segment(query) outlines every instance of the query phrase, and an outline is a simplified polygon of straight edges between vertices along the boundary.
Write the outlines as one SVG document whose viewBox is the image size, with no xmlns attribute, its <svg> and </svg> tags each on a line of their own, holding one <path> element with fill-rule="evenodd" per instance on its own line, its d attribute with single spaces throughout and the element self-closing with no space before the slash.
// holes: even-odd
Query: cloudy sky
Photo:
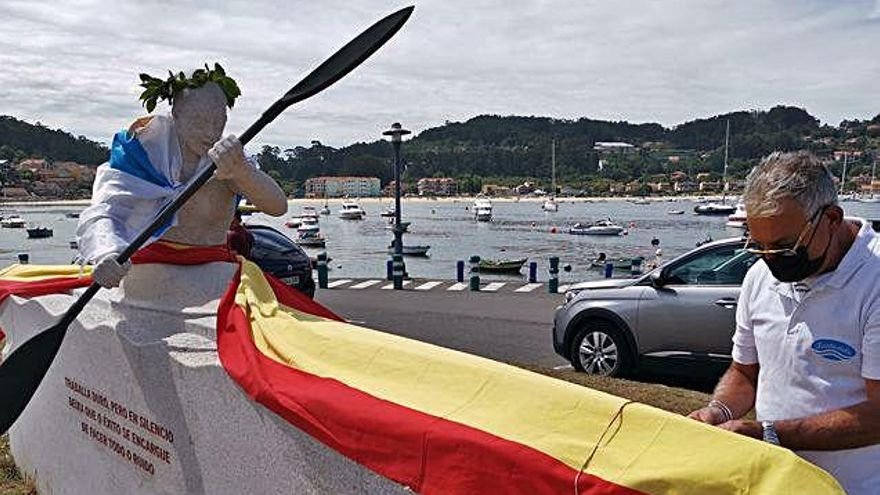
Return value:
<svg viewBox="0 0 880 495">
<path fill-rule="evenodd" d="M 416 2 L 416 11 L 402 31 L 366 63 L 330 89 L 290 110 L 264 131 L 255 144 L 306 145 L 314 138 L 332 146 L 375 140 L 395 120 L 417 132 L 450 121 L 461 121 L 479 114 L 536 115 L 565 118 L 588 117 L 670 125 L 731 110 L 766 108 L 780 103 L 801 106 L 828 123 L 837 124 L 842 118 L 868 118 L 880 113 L 880 0 L 625 0 L 429 0 Z M 103 141 L 144 111 L 138 101 L 137 73 L 167 74 L 168 69 L 191 71 L 206 62 L 219 61 L 240 84 L 244 94 L 230 115 L 229 132 L 240 132 L 280 95 L 345 42 L 383 16 L 409 3 L 397 1 L 360 0 L 104 1 L 66 0 L 47 2 L 0 0 L 0 113 Z"/>
</svg>

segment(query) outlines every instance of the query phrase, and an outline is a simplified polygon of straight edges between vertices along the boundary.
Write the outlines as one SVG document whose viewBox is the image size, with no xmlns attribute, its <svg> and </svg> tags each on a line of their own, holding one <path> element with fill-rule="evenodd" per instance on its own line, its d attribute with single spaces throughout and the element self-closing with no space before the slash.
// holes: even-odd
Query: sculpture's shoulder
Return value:
<svg viewBox="0 0 880 495">
<path fill-rule="evenodd" d="M 127 130 L 130 137 L 139 137 L 152 132 L 158 132 L 162 129 L 166 129 L 170 128 L 172 121 L 171 116 L 159 115 L 148 115 L 135 119 Z"/>
</svg>

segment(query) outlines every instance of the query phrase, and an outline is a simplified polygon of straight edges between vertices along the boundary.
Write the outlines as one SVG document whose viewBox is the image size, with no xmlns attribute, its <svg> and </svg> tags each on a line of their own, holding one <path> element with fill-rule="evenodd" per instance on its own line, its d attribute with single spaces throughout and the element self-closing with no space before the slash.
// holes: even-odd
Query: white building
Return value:
<svg viewBox="0 0 880 495">
<path fill-rule="evenodd" d="M 309 179 L 305 181 L 304 186 L 306 197 L 375 197 L 380 195 L 380 180 L 375 177 L 334 177 L 324 176 Z"/>
</svg>

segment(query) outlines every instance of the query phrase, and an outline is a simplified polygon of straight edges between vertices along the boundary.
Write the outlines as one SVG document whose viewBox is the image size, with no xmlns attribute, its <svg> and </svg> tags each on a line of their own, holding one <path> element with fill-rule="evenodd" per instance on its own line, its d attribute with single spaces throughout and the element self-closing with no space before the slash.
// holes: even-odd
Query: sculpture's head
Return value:
<svg viewBox="0 0 880 495">
<path fill-rule="evenodd" d="M 206 64 L 203 69 L 196 69 L 189 78 L 183 71 L 176 74 L 169 71 L 169 78 L 163 80 L 144 73 L 140 74 L 141 86 L 145 90 L 141 93 L 140 98 L 148 112 L 152 112 L 159 101 L 166 101 L 172 105 L 172 115 L 174 119 L 180 144 L 184 150 L 196 153 L 200 157 L 205 155 L 210 147 L 220 139 L 226 123 L 226 107 L 232 108 L 236 99 L 241 93 L 235 80 L 228 76 L 220 65 L 215 63 L 213 69 Z"/>
<path fill-rule="evenodd" d="M 213 82 L 208 82 L 202 87 L 185 89 L 173 100 L 172 113 L 181 147 L 203 157 L 213 144 L 217 142 L 221 137 L 227 121 L 227 98 L 220 86 Z"/>
</svg>

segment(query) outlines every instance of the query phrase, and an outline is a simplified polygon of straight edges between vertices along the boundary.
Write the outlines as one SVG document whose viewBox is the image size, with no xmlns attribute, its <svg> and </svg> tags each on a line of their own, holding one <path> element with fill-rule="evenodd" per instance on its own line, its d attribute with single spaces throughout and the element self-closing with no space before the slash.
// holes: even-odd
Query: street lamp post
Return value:
<svg viewBox="0 0 880 495">
<path fill-rule="evenodd" d="M 403 262 L 403 230 L 401 219 L 401 174 L 400 149 L 403 136 L 411 133 L 409 130 L 403 129 L 400 123 L 394 123 L 389 130 L 382 132 L 386 136 L 391 136 L 391 141 L 394 153 L 395 206 L 395 222 L 393 230 L 394 235 L 393 256 L 393 280 L 395 289 L 402 289 L 405 270 Z"/>
</svg>

